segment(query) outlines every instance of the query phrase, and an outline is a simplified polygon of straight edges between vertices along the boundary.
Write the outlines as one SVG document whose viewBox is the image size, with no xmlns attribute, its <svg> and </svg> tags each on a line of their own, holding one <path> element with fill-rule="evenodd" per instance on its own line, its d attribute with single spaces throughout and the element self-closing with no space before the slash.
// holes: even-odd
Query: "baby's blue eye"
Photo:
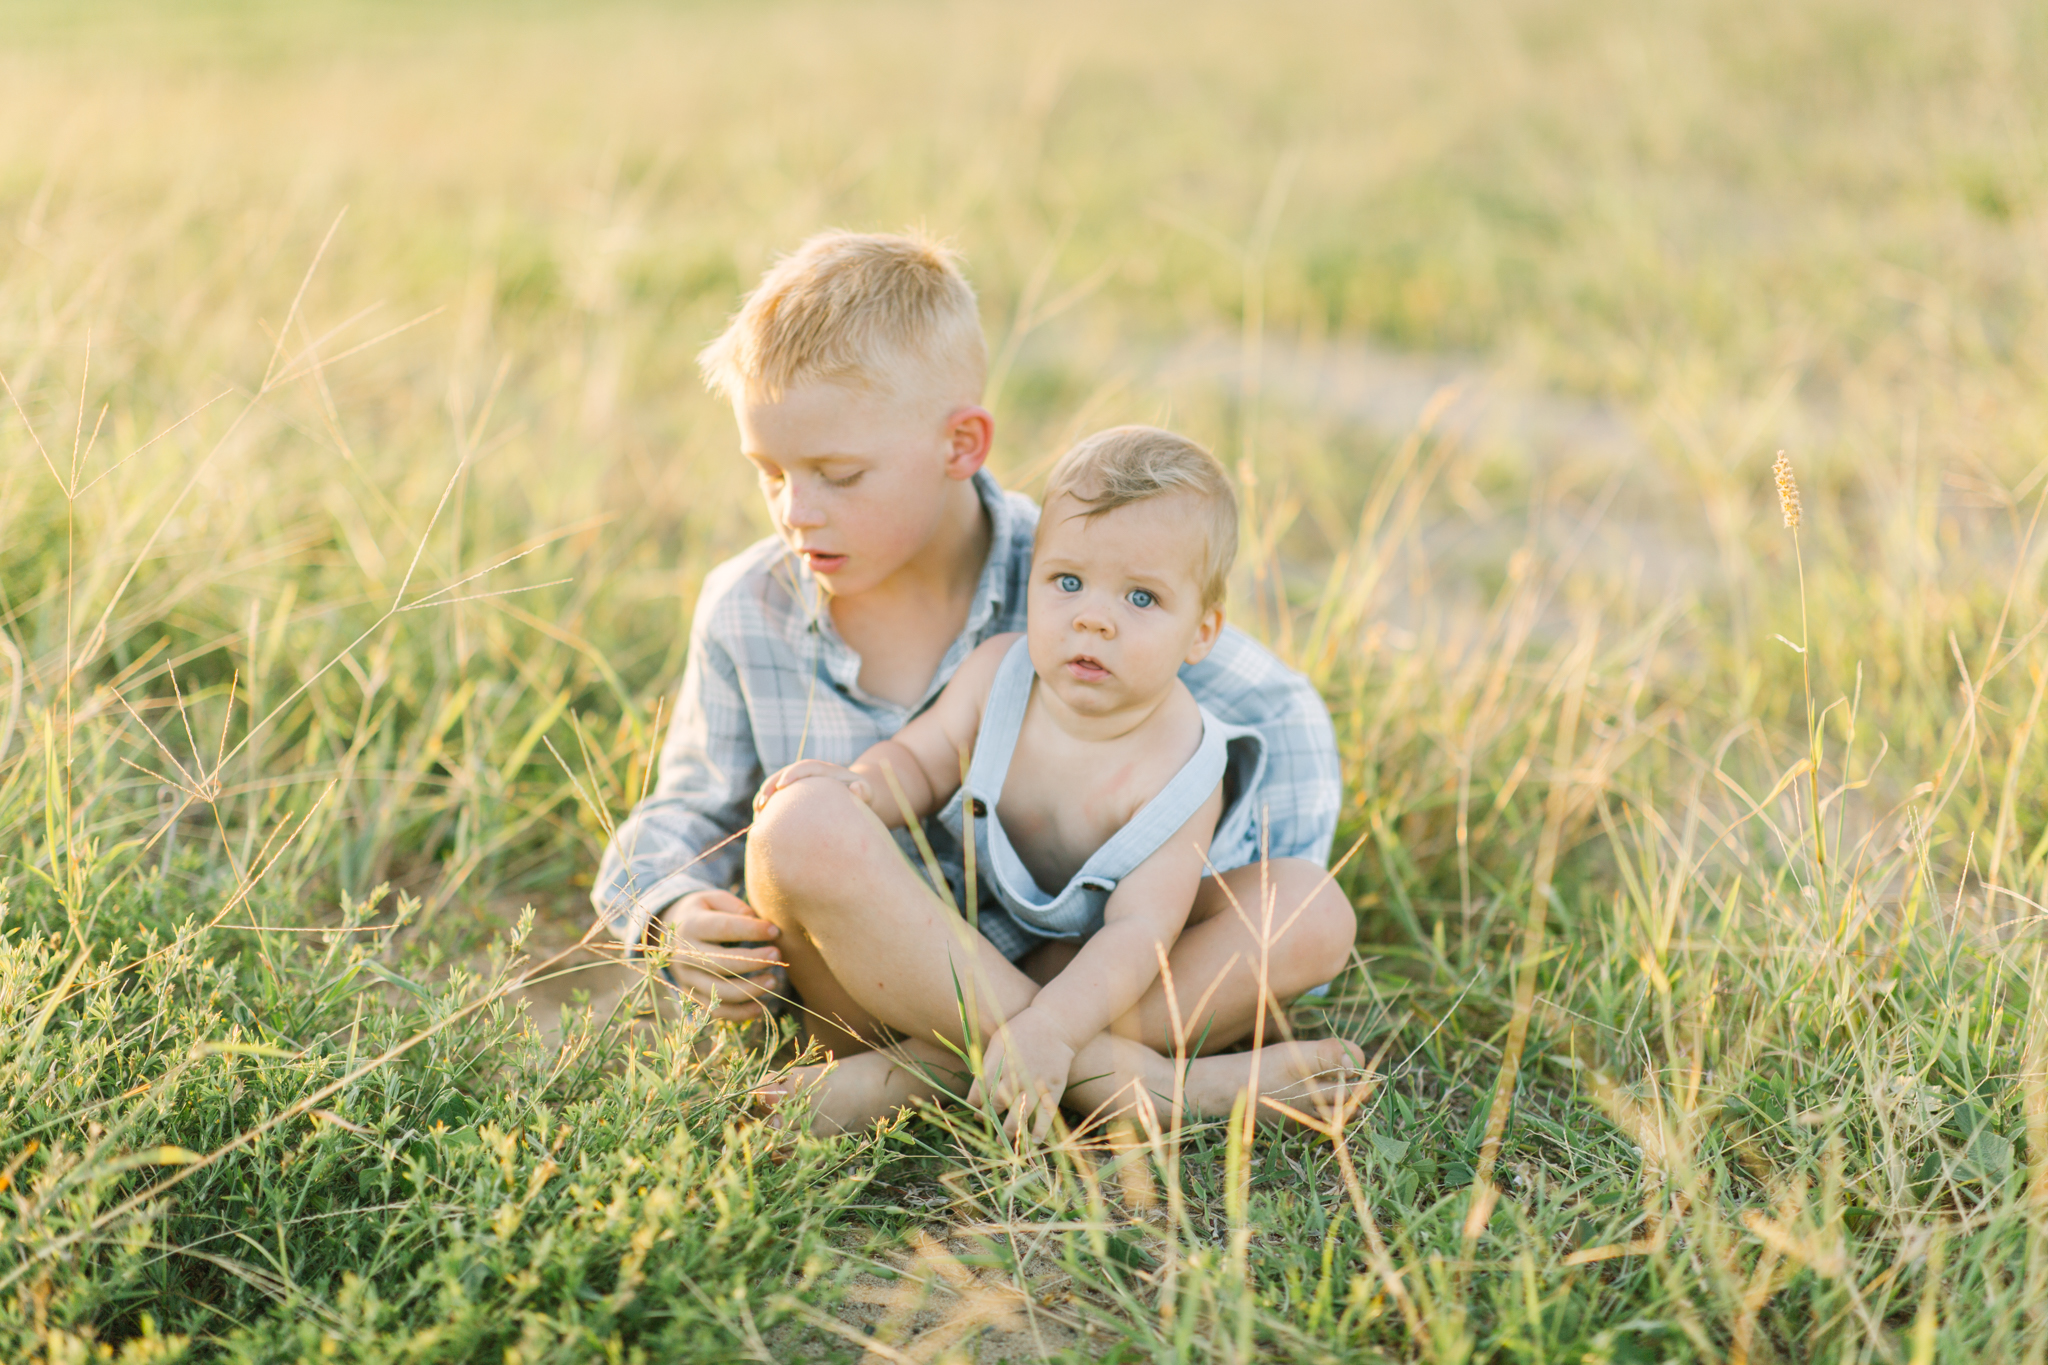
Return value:
<svg viewBox="0 0 2048 1365">
<path fill-rule="evenodd" d="M 1060 590 L 1070 593 L 1081 591 L 1082 583 L 1078 576 L 1071 574 L 1062 574 L 1057 577 L 1055 581 Z"/>
<path fill-rule="evenodd" d="M 1143 609 L 1155 605 L 1157 600 L 1155 595 L 1144 589 L 1133 589 L 1126 597 L 1134 606 Z"/>
</svg>

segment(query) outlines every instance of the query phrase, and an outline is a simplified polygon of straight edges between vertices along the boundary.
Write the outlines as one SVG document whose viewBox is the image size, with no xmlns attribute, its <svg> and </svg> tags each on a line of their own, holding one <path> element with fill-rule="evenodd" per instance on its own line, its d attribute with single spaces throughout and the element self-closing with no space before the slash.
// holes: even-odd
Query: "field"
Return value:
<svg viewBox="0 0 2048 1365">
<path fill-rule="evenodd" d="M 0 9 L 0 1237 L 0 1358 L 55 1361 L 1111 1360 L 2014 1361 L 2048 1357 L 2048 788 L 2043 573 L 2048 564 L 2048 13 L 2018 0 L 1141 4 L 29 4 Z M 692 358 L 772 255 L 819 227 L 910 224 L 955 240 L 982 295 L 1002 477 L 1028 490 L 1072 436 L 1117 421 L 1163 421 L 1209 443 L 1244 480 L 1248 538 L 1230 610 L 1321 685 L 1346 754 L 1340 878 L 1360 910 L 1357 964 L 1295 1023 L 1360 1041 L 1380 1078 L 1364 1104 L 1325 1131 L 1147 1130 L 1015 1154 L 971 1113 L 926 1113 L 863 1136 L 770 1143 L 742 1103 L 778 1040 L 692 1020 L 586 937 L 588 885 L 607 829 L 645 784 L 702 575 L 767 524 Z M 1771 467 L 1782 448 L 1798 483 L 1799 527 L 1787 529 Z"/>
</svg>

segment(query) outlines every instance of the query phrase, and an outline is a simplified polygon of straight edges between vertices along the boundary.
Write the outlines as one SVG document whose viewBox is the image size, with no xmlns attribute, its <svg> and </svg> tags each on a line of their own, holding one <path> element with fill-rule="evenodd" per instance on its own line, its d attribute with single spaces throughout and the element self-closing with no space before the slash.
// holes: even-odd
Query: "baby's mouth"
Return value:
<svg viewBox="0 0 2048 1365">
<path fill-rule="evenodd" d="M 1066 667 L 1070 675 L 1081 681 L 1094 682 L 1103 680 L 1110 676 L 1110 671 L 1096 659 L 1086 655 L 1074 657 L 1067 662 Z"/>
</svg>

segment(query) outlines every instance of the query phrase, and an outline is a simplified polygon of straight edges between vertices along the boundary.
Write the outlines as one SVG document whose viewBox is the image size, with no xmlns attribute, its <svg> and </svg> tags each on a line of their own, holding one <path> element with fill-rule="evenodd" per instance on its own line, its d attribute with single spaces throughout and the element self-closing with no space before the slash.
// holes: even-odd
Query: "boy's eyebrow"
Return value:
<svg viewBox="0 0 2048 1365">
<path fill-rule="evenodd" d="M 860 462 L 868 457 L 849 453 L 832 453 L 817 455 L 783 457 L 743 448 L 741 453 L 748 461 L 781 465 L 816 465 L 840 462 Z"/>
</svg>

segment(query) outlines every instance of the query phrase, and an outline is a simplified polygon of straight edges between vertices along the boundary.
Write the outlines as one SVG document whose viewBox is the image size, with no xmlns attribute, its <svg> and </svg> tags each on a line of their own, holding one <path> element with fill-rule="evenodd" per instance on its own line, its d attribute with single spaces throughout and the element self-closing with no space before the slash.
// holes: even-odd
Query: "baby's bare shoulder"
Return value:
<svg viewBox="0 0 2048 1365">
<path fill-rule="evenodd" d="M 978 646 L 962 661 L 948 687 L 963 687 L 978 696 L 985 696 L 1011 646 L 1022 637 L 1021 632 L 1011 632 L 993 636 Z"/>
<path fill-rule="evenodd" d="M 1023 637 L 1023 632 L 1007 632 L 993 636 L 975 648 L 961 664 L 959 672 L 964 673 L 973 670 L 986 671 L 991 677 L 1014 643 Z"/>
<path fill-rule="evenodd" d="M 998 669 L 1013 642 L 1022 637 L 1020 632 L 1012 632 L 995 636 L 976 647 L 961 663 L 947 684 L 935 709 L 971 718 L 971 724 L 977 724 Z"/>
</svg>

